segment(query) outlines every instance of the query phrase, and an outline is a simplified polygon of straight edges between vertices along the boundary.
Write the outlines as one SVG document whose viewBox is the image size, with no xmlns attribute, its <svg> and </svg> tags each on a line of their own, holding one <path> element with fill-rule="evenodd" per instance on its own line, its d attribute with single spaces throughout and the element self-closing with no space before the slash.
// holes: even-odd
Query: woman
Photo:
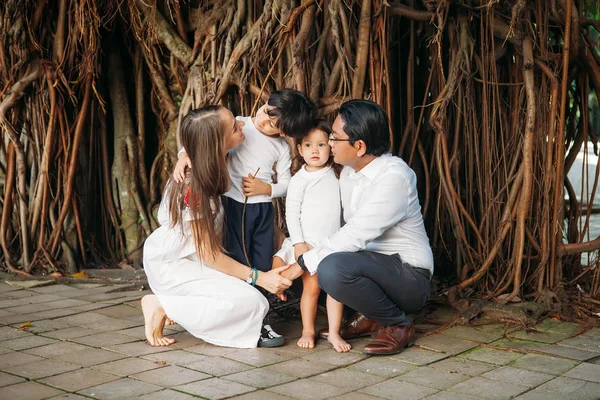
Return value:
<svg viewBox="0 0 600 400">
<path fill-rule="evenodd" d="M 287 266 L 264 273 L 240 264 L 224 253 L 222 242 L 222 214 L 220 196 L 228 190 L 231 183 L 226 164 L 226 153 L 244 141 L 242 130 L 243 122 L 235 120 L 231 112 L 220 106 L 207 106 L 190 112 L 182 118 L 180 131 L 182 143 L 188 153 L 193 167 L 182 184 L 171 178 L 166 187 L 164 197 L 158 213 L 158 219 L 161 226 L 148 237 L 144 246 L 144 268 L 153 294 L 142 297 L 146 339 L 153 346 L 167 346 L 175 341 L 162 335 L 167 315 L 193 335 L 215 345 L 244 348 L 255 348 L 260 340 L 267 341 L 270 337 L 261 337 L 261 326 L 269 307 L 266 299 L 253 285 L 258 285 L 272 293 L 279 293 L 291 285 L 291 281 L 279 275 Z"/>
</svg>

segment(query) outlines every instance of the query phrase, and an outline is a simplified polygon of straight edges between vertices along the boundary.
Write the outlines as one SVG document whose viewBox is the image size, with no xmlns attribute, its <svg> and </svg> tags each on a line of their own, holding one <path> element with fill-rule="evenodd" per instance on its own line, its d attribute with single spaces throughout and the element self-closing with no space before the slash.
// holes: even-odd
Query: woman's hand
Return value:
<svg viewBox="0 0 600 400">
<path fill-rule="evenodd" d="M 294 259 L 297 260 L 300 256 L 301 255 L 308 251 L 309 251 L 309 247 L 307 243 L 305 242 L 301 242 L 293 245 L 294 249 Z"/>
<path fill-rule="evenodd" d="M 271 185 L 260 180 L 261 179 L 253 178 L 252 174 L 248 174 L 248 177 L 242 177 L 242 189 L 244 194 L 248 197 L 258 195 L 262 195 L 260 194 L 271 196 Z"/>
<path fill-rule="evenodd" d="M 187 152 L 183 152 L 177 162 L 173 174 L 175 181 L 180 183 L 184 182 L 185 176 L 185 171 L 186 167 L 192 168 L 190 157 L 188 156 Z"/>
<path fill-rule="evenodd" d="M 282 276 L 281 277 L 281 273 L 289 268 L 289 265 L 279 267 L 271 270 L 267 272 L 258 271 L 258 276 L 256 284 L 260 286 L 265 289 L 271 293 L 275 294 L 279 294 L 292 285 L 292 281 Z"/>
</svg>

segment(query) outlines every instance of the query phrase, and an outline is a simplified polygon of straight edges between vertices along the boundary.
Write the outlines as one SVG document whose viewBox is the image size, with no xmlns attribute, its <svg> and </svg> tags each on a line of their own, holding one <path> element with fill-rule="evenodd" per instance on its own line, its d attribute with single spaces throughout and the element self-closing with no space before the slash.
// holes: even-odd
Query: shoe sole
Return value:
<svg viewBox="0 0 600 400">
<path fill-rule="evenodd" d="M 364 350 L 363 349 L 363 353 L 369 355 L 393 355 L 397 354 L 401 352 L 405 349 L 410 347 L 414 345 L 415 341 L 407 343 L 403 348 L 402 348 L 394 352 L 380 352 Z"/>
<path fill-rule="evenodd" d="M 274 339 L 260 343 L 257 347 L 262 348 L 271 348 L 280 347 L 284 345 L 284 339 L 282 336 L 279 341 Z"/>
<path fill-rule="evenodd" d="M 343 340 L 353 340 L 366 337 L 373 337 L 375 336 L 377 332 L 373 332 L 371 333 L 367 333 L 347 338 L 346 337 L 342 337 Z M 326 340 L 328 340 L 328 335 L 324 335 L 318 334 L 319 338 Z"/>
</svg>

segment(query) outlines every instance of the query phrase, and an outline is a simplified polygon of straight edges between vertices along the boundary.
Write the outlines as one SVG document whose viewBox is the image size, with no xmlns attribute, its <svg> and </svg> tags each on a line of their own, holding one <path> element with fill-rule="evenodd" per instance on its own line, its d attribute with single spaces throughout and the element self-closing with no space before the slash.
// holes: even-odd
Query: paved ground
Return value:
<svg viewBox="0 0 600 400">
<path fill-rule="evenodd" d="M 285 347 L 275 349 L 237 350 L 208 345 L 175 327 L 168 332 L 179 341 L 168 348 L 152 348 L 144 342 L 143 321 L 139 299 L 146 293 L 134 284 L 57 284 L 28 288 L 0 282 L 0 399 L 130 399 L 134 398 L 151 399 L 233 398 L 240 399 L 422 399 L 563 399 L 600 399 L 600 327 L 585 331 L 576 324 L 548 319 L 529 332 L 521 331 L 506 332 L 503 326 L 493 325 L 477 328 L 457 327 L 419 339 L 417 345 L 394 357 L 368 357 L 361 352 L 366 340 L 354 341 L 351 353 L 337 354 L 325 341 L 320 341 L 314 350 L 300 350 L 295 343 L 301 332 L 299 320 L 279 322 L 273 327 L 287 338 Z M 440 321 L 450 315 L 442 309 L 435 312 Z M 324 318 L 319 317 L 319 325 L 324 325 Z"/>
</svg>

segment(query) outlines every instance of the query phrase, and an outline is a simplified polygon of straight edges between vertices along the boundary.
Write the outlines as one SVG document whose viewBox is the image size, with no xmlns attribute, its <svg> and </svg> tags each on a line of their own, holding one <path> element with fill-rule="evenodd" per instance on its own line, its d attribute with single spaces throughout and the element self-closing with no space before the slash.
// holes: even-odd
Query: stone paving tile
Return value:
<svg viewBox="0 0 600 400">
<path fill-rule="evenodd" d="M 508 364 L 522 357 L 524 355 L 517 353 L 511 352 L 498 350 L 489 348 L 478 348 L 473 351 L 463 354 L 459 355 L 458 358 L 464 358 L 472 360 L 486 362 L 491 364 L 503 366 Z"/>
<path fill-rule="evenodd" d="M 1 372 L 0 373 L 0 387 L 2 387 L 15 384 L 16 383 L 23 382 L 24 380 L 25 379 L 16 376 Z"/>
<path fill-rule="evenodd" d="M 32 323 L 32 326 L 27 329 L 29 332 L 38 334 L 45 333 L 52 331 L 64 329 L 68 328 L 72 328 L 73 326 L 63 322 L 55 320 L 49 319 L 44 319 L 42 320 L 38 320 Z"/>
<path fill-rule="evenodd" d="M 77 289 L 70 287 L 72 286 L 61 284 L 52 284 L 50 285 L 44 286 L 31 288 L 30 291 L 42 294 L 55 294 L 60 295 L 61 292 L 77 290 Z"/>
<path fill-rule="evenodd" d="M 205 342 L 201 341 L 195 346 L 186 348 L 186 351 L 204 355 L 211 356 L 226 356 L 233 353 L 240 351 L 237 349 L 217 346 L 209 344 Z"/>
<path fill-rule="evenodd" d="M 269 392 L 273 392 L 282 395 L 302 400 L 315 400 L 326 399 L 334 396 L 338 396 L 351 390 L 341 388 L 328 384 L 316 381 L 312 378 L 308 378 L 288 383 L 267 389 Z"/>
<path fill-rule="evenodd" d="M 0 344 L 7 340 L 24 337 L 29 336 L 28 332 L 22 330 L 7 326 L 2 326 L 4 327 L 0 327 Z"/>
<path fill-rule="evenodd" d="M 457 393 L 449 391 L 441 391 L 431 396 L 427 397 L 427 400 L 481 400 L 480 397 L 471 396 L 463 393 Z M 552 399 L 555 400 L 557 399 Z"/>
<path fill-rule="evenodd" d="M 160 391 L 150 393 L 134 398 L 137 400 L 190 400 L 197 399 L 197 397 L 186 394 L 169 389 L 165 389 Z"/>
<path fill-rule="evenodd" d="M 537 330 L 543 332 L 549 332 L 560 333 L 565 334 L 570 336 L 575 334 L 581 329 L 581 325 L 574 323 L 557 320 L 547 319 L 533 328 Z"/>
<path fill-rule="evenodd" d="M 114 331 L 113 332 L 117 334 L 129 336 L 135 338 L 139 340 L 146 340 L 145 335 L 144 326 L 138 326 L 136 327 Z M 170 336 L 170 334 L 166 333 L 169 331 L 165 328 L 164 332 L 166 336 Z"/>
<path fill-rule="evenodd" d="M 264 368 L 258 368 L 249 370 L 222 377 L 223 379 L 262 389 L 290 382 L 296 380 L 296 377 L 279 372 L 278 371 L 268 370 Z"/>
<path fill-rule="evenodd" d="M 304 360 L 300 358 L 279 363 L 267 366 L 267 369 L 283 373 L 300 378 L 304 378 L 322 373 L 336 368 L 336 366 L 326 363 Z"/>
<path fill-rule="evenodd" d="M 90 346 L 99 347 L 105 347 L 107 346 L 133 342 L 139 340 L 130 336 L 120 334 L 113 332 L 102 332 L 95 334 L 73 338 L 72 337 L 70 341 Z"/>
<path fill-rule="evenodd" d="M 381 400 L 381 397 L 372 396 L 365 393 L 353 392 L 349 392 L 351 393 L 346 393 L 339 396 L 331 397 L 330 400 Z"/>
<path fill-rule="evenodd" d="M 0 282 L 0 293 L 4 293 L 12 291 L 19 290 L 19 289 L 15 287 L 2 282 L 1 284 Z"/>
<path fill-rule="evenodd" d="M 592 382 L 600 383 L 600 365 L 593 364 L 589 363 L 582 363 L 567 372 L 564 376 Z M 599 395 L 600 398 L 600 392 Z"/>
<path fill-rule="evenodd" d="M 556 399 L 565 400 L 580 400 L 576 396 L 568 395 L 563 393 L 540 391 L 536 389 L 525 393 L 515 398 L 519 400 L 558 400 Z"/>
<path fill-rule="evenodd" d="M 313 380 L 339 387 L 344 389 L 348 389 L 353 391 L 384 381 L 385 378 L 369 374 L 346 368 L 343 368 L 331 371 L 312 377 Z"/>
<path fill-rule="evenodd" d="M 120 379 L 117 376 L 88 368 L 83 368 L 47 378 L 40 379 L 40 381 L 48 384 L 68 391 L 75 392 L 87 388 Z"/>
<path fill-rule="evenodd" d="M 44 358 L 33 355 L 27 354 L 20 352 L 11 352 L 4 354 L 0 355 L 0 369 L 5 369 L 12 366 L 30 363 L 44 360 Z"/>
<path fill-rule="evenodd" d="M 141 310 L 137 308 L 127 305 L 122 304 L 114 306 L 110 306 L 97 311 L 97 313 L 107 316 L 112 317 L 123 319 L 127 319 L 131 317 L 137 317 L 141 315 Z"/>
<path fill-rule="evenodd" d="M 164 366 L 158 363 L 138 358 L 126 358 L 120 360 L 108 362 L 107 363 L 91 366 L 90 368 L 113 374 L 123 377 L 138 373 L 156 369 L 163 368 Z"/>
<path fill-rule="evenodd" d="M 429 367 L 437 368 L 451 373 L 462 374 L 470 376 L 478 376 L 484 373 L 492 370 L 497 367 L 488 363 L 462 358 L 450 358 L 429 365 Z"/>
<path fill-rule="evenodd" d="M 70 308 L 73 310 L 79 312 L 84 312 L 93 311 L 105 308 L 110 306 L 110 305 L 99 303 L 87 303 L 89 304 L 73 307 Z"/>
<path fill-rule="evenodd" d="M 555 378 L 553 375 L 521 369 L 505 366 L 483 374 L 482 377 L 489 379 L 506 382 L 513 383 L 517 385 L 532 388 L 540 385 L 543 383 Z"/>
<path fill-rule="evenodd" d="M 3 354 L 5 354 L 13 352 L 13 350 L 6 348 L 0 347 L 0 355 Z"/>
<path fill-rule="evenodd" d="M 172 350 L 170 351 L 142 356 L 141 358 L 153 361 L 157 361 L 164 362 L 171 365 L 184 365 L 194 363 L 200 361 L 204 356 L 193 353 L 188 352 L 181 350 Z"/>
<path fill-rule="evenodd" d="M 0 301 L 0 308 L 16 307 L 25 305 L 30 304 L 44 303 L 58 300 L 62 300 L 62 297 L 57 296 L 53 295 L 43 294 L 38 294 L 40 295 L 35 295 L 21 298 L 17 299 L 5 300 Z"/>
<path fill-rule="evenodd" d="M 408 372 L 413 370 L 418 367 L 411 364 L 388 357 L 373 357 L 366 360 L 359 362 L 348 367 L 349 369 L 385 378 L 391 378 Z"/>
<path fill-rule="evenodd" d="M 23 323 L 40 321 L 48 318 L 43 312 L 41 313 L 18 314 L 14 314 L 2 318 L 2 324 L 7 325 L 19 325 Z"/>
<path fill-rule="evenodd" d="M 213 357 L 201 355 L 197 355 L 197 361 L 185 365 L 186 368 L 206 373 L 217 377 L 231 374 L 256 368 L 253 366 L 221 357 Z"/>
<path fill-rule="evenodd" d="M 160 369 L 155 369 L 148 371 L 130 375 L 131 378 L 161 386 L 166 388 L 202 380 L 212 377 L 210 375 L 177 366 L 168 366 Z"/>
<path fill-rule="evenodd" d="M 600 384 L 583 380 L 566 377 L 558 377 L 548 382 L 535 389 L 540 391 L 555 392 L 559 393 L 561 397 L 564 395 L 572 396 L 582 400 L 587 399 L 592 399 L 597 400 L 600 396 Z"/>
<path fill-rule="evenodd" d="M 455 355 L 476 347 L 479 345 L 471 341 L 467 341 L 444 335 L 438 334 L 434 334 L 418 339 L 415 344 L 422 348 L 448 354 Z"/>
<path fill-rule="evenodd" d="M 600 340 L 600 328 L 593 328 L 581 334 L 580 337 L 587 338 L 592 338 Z"/>
<path fill-rule="evenodd" d="M 73 299 L 61 299 L 63 300 L 59 300 L 51 302 L 45 303 L 46 306 L 51 307 L 48 309 L 66 308 L 70 308 L 78 306 L 84 306 L 90 304 L 89 302 L 81 300 Z"/>
<path fill-rule="evenodd" d="M 537 350 L 548 354 L 567 358 L 579 361 L 586 361 L 596 357 L 600 356 L 600 354 L 571 347 L 559 345 L 561 344 L 556 345 L 552 345 L 546 346 Z"/>
<path fill-rule="evenodd" d="M 39 313 L 44 311 L 53 309 L 54 308 L 48 304 L 52 303 L 41 303 L 37 304 L 29 304 L 5 308 L 1 310 L 11 313 L 15 316 L 14 314 L 19 314 L 19 315 L 35 313 Z"/>
<path fill-rule="evenodd" d="M 449 355 L 444 353 L 436 352 L 419 348 L 414 346 L 407 349 L 396 355 L 390 356 L 388 357 L 395 359 L 417 365 L 421 366 L 429 364 L 440 360 L 448 357 Z"/>
<path fill-rule="evenodd" d="M 346 366 L 355 363 L 370 357 L 361 352 L 353 351 L 343 353 L 339 353 L 333 349 L 328 349 L 326 350 L 320 351 L 307 355 L 302 358 L 308 361 L 319 362 L 324 362 L 328 364 L 339 366 Z"/>
<path fill-rule="evenodd" d="M 449 389 L 450 391 L 470 395 L 487 399 L 497 400 L 510 399 L 530 389 L 529 388 L 511 383 L 496 381 L 480 377 L 475 377 L 458 384 Z"/>
<path fill-rule="evenodd" d="M 61 395 L 47 399 L 50 400 L 86 400 L 90 398 L 82 396 L 72 393 L 66 393 L 68 394 Z"/>
<path fill-rule="evenodd" d="M 87 349 L 64 354 L 53 357 L 55 359 L 87 367 L 125 358 L 126 356 L 122 354 L 106 350 L 91 348 L 87 348 Z"/>
<path fill-rule="evenodd" d="M 133 342 L 123 344 L 106 346 L 106 349 L 117 352 L 127 355 L 132 356 L 140 356 L 150 354 L 165 352 L 169 351 L 168 347 L 154 347 L 145 342 Z"/>
<path fill-rule="evenodd" d="M 160 386 L 154 385 L 144 382 L 138 381 L 128 378 L 123 378 L 118 380 L 101 384 L 79 391 L 80 394 L 99 399 L 130 399 L 142 395 L 158 391 L 162 389 Z"/>
<path fill-rule="evenodd" d="M 230 399 L 241 400 L 289 400 L 294 398 L 285 396 L 264 390 L 260 390 L 258 391 L 252 392 L 238 396 L 233 397 Z"/>
<path fill-rule="evenodd" d="M 260 367 L 285 361 L 293 358 L 292 356 L 278 352 L 276 349 L 266 349 L 257 348 L 253 349 L 240 349 L 226 355 L 224 357 L 237 361 L 252 365 L 258 367 Z"/>
<path fill-rule="evenodd" d="M 62 394 L 65 392 L 36 382 L 30 381 L 4 387 L 1 394 L 3 399 L 22 399 L 33 400 L 44 399 Z"/>
<path fill-rule="evenodd" d="M 360 390 L 359 392 L 368 394 L 393 400 L 398 399 L 406 399 L 417 400 L 431 395 L 439 391 L 432 388 L 422 386 L 407 382 L 404 382 L 397 379 L 391 379 L 386 381 Z"/>
<path fill-rule="evenodd" d="M 221 399 L 254 391 L 255 389 L 249 386 L 229 381 L 224 380 L 220 378 L 214 378 L 179 386 L 173 387 L 173 389 L 205 398 L 214 399 Z"/>
<path fill-rule="evenodd" d="M 26 350 L 23 352 L 30 354 L 47 358 L 50 358 L 83 350 L 89 349 L 88 347 L 81 345 L 73 343 L 65 342 L 58 342 L 51 344 Z"/>
<path fill-rule="evenodd" d="M 487 326 L 475 327 L 457 326 L 443 331 L 441 334 L 457 338 L 474 341 L 482 343 L 489 343 L 502 338 L 505 336 L 505 329 L 504 325 L 489 325 Z"/>
<path fill-rule="evenodd" d="M 543 351 L 546 347 L 550 346 L 550 344 L 539 342 L 532 341 L 528 340 L 523 340 L 511 338 L 504 338 L 493 342 L 489 344 L 492 346 L 508 349 L 527 350 Z"/>
<path fill-rule="evenodd" d="M 58 342 L 55 340 L 31 334 L 28 336 L 19 338 L 5 341 L 1 342 L 1 346 L 14 350 L 23 350 L 42 346 Z"/>
<path fill-rule="evenodd" d="M 583 336 L 583 335 L 561 341 L 558 344 L 592 352 L 600 353 L 600 340 L 597 338 L 589 336 Z"/>
<path fill-rule="evenodd" d="M 580 363 L 579 362 L 571 360 L 534 354 L 528 354 L 514 362 L 511 366 L 515 368 L 525 369 L 538 372 L 554 375 L 560 375 L 568 371 Z"/>
<path fill-rule="evenodd" d="M 441 390 L 447 389 L 461 382 L 462 382 L 472 378 L 470 376 L 457 373 L 448 372 L 438 368 L 422 367 L 399 376 L 397 379 L 419 385 Z"/>
<path fill-rule="evenodd" d="M 5 369 L 6 372 L 28 378 L 38 379 L 60 374 L 82 368 L 78 365 L 62 362 L 58 362 L 54 360 L 45 360 L 43 361 L 38 361 L 31 363 L 23 364 L 10 367 Z"/>
<path fill-rule="evenodd" d="M 47 332 L 42 333 L 44 337 L 48 337 L 53 338 L 64 340 L 70 339 L 74 339 L 79 337 L 92 335 L 96 333 L 96 331 L 87 328 L 75 327 L 66 328 Z"/>
<path fill-rule="evenodd" d="M 64 322 L 74 326 L 78 326 L 100 331 L 112 331 L 124 329 L 139 325 L 138 323 L 106 316 L 93 312 L 86 312 L 88 313 L 79 314 L 57 319 L 59 321 Z"/>
<path fill-rule="evenodd" d="M 553 344 L 566 339 L 573 335 L 572 334 L 566 333 L 547 331 L 543 332 L 535 330 L 525 331 L 526 330 L 521 330 L 508 334 L 509 337 L 523 340 L 527 340 L 536 342 L 540 342 L 549 344 Z"/>
</svg>

